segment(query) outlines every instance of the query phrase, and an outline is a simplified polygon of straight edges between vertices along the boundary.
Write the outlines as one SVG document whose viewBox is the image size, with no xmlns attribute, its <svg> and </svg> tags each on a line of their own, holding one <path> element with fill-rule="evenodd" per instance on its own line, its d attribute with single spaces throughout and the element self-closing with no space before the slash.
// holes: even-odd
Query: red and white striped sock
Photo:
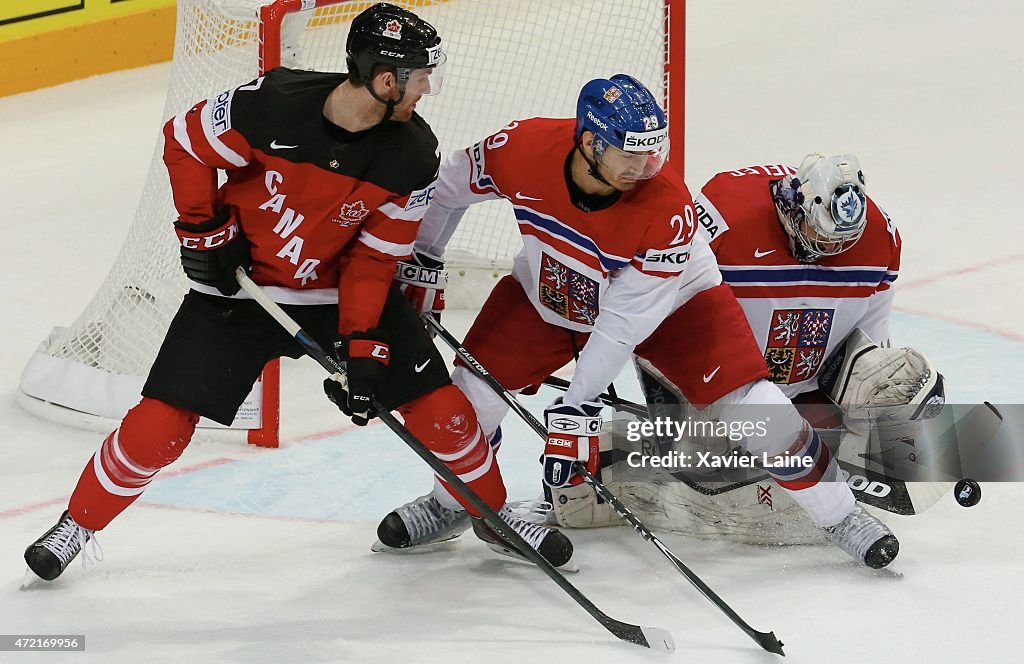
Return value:
<svg viewBox="0 0 1024 664">
<path fill-rule="evenodd" d="M 400 411 L 410 432 L 424 443 L 430 451 L 464 482 L 493 509 L 498 510 L 505 504 L 506 490 L 494 452 L 478 423 L 472 406 L 455 385 L 447 385 L 403 406 Z M 478 512 L 443 481 L 439 480 L 444 489 L 457 500 L 471 514 L 478 516 Z"/>
<path fill-rule="evenodd" d="M 191 438 L 198 416 L 154 399 L 145 398 L 126 415 L 120 427 L 107 437 L 85 467 L 70 500 L 69 509 L 72 518 L 84 528 L 95 531 L 103 528 L 140 496 L 159 470 L 179 457 Z"/>
</svg>

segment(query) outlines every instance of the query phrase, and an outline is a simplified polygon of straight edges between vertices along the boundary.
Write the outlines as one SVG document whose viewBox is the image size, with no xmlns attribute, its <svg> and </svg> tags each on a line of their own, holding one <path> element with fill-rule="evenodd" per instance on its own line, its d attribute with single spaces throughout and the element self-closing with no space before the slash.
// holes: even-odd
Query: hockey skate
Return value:
<svg viewBox="0 0 1024 664">
<path fill-rule="evenodd" d="M 393 551 L 448 541 L 458 537 L 470 527 L 470 516 L 464 510 L 452 510 L 440 504 L 433 494 L 427 494 L 400 507 L 389 513 L 380 523 L 377 530 L 378 541 L 370 548 L 375 552 Z"/>
<path fill-rule="evenodd" d="M 68 511 L 64 511 L 57 523 L 25 550 L 24 557 L 32 574 L 45 581 L 52 581 L 62 574 L 69 564 L 82 550 L 86 543 L 93 539 L 93 532 L 78 525 Z M 27 575 L 23 587 L 30 585 L 31 575 Z"/>
<path fill-rule="evenodd" d="M 550 503 L 535 501 L 507 503 L 497 514 L 531 546 L 555 567 L 567 572 L 577 572 L 578 568 L 572 559 L 573 549 L 571 541 L 561 532 L 545 525 L 551 507 Z M 531 563 L 517 548 L 497 533 L 480 518 L 473 518 L 473 527 L 475 534 L 493 550 L 499 553 L 524 562 Z"/>
<path fill-rule="evenodd" d="M 878 569 L 883 568 L 895 559 L 899 550 L 899 542 L 888 527 L 858 504 L 852 512 L 836 525 L 824 528 L 826 538 L 856 559 L 871 568 Z"/>
</svg>

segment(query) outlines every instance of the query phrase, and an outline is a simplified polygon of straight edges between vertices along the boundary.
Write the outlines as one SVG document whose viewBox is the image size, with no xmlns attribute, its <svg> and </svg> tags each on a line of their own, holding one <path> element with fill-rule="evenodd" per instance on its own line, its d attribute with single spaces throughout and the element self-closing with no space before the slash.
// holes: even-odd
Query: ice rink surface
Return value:
<svg viewBox="0 0 1024 664">
<path fill-rule="evenodd" d="M 0 634 L 86 634 L 86 653 L 0 656 L 0 661 L 95 662 L 651 662 L 769 662 L 777 658 L 761 651 L 691 588 L 653 548 L 627 529 L 572 533 L 582 572 L 571 579 L 601 608 L 620 620 L 663 627 L 674 634 L 679 651 L 662 657 L 616 641 L 535 569 L 498 559 L 471 536 L 427 554 L 392 556 L 369 553 L 377 520 L 391 508 L 427 490 L 431 481 L 421 462 L 379 423 L 358 430 L 333 410 L 319 391 L 319 371 L 309 363 L 286 362 L 284 444 L 272 452 L 218 443 L 194 443 L 134 506 L 99 536 L 106 558 L 83 573 L 79 560 L 55 584 L 20 593 L 23 548 L 54 522 L 101 436 L 39 421 L 16 407 L 14 396 L 22 366 L 52 326 L 71 323 L 99 286 L 131 221 L 159 127 L 169 66 L 160 64 L 0 100 L 0 196 L 4 203 L 5 331 L 0 362 Z M 893 339 L 924 350 L 948 379 L 951 402 L 1021 403 L 1024 370 L 1023 247 L 1018 219 L 1024 102 L 1023 4 L 1010 0 L 966 4 L 949 0 L 794 0 L 784 3 L 718 0 L 688 3 L 687 181 L 695 192 L 712 173 L 751 164 L 799 161 L 809 151 L 856 153 L 866 171 L 869 193 L 892 215 L 905 240 Z M 981 505 L 965 511 L 948 496 L 919 517 L 885 517 L 902 542 L 897 577 L 856 567 L 844 554 L 830 547 L 759 548 L 665 536 L 665 541 L 756 629 L 776 631 L 793 662 L 1019 662 L 1014 637 L 1024 616 L 1020 484 L 987 484 Z M 532 498 L 539 492 L 538 442 L 521 424 L 509 424 L 500 458 L 513 497 Z M 446 320 L 459 336 L 469 327 L 470 314 L 451 313 Z M 624 371 L 620 390 L 636 395 L 635 381 Z M 541 394 L 529 402 L 537 410 L 554 394 Z"/>
</svg>

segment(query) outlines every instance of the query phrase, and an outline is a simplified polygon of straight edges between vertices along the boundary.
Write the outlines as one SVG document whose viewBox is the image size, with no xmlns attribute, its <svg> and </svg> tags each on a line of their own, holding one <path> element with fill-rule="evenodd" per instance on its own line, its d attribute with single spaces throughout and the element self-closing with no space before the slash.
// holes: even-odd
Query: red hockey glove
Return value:
<svg viewBox="0 0 1024 664">
<path fill-rule="evenodd" d="M 390 358 L 390 350 L 386 334 L 383 330 L 372 328 L 364 332 L 354 332 L 335 341 L 334 349 L 338 359 L 346 363 L 346 384 L 341 383 L 333 376 L 324 381 L 324 391 L 330 400 L 359 426 L 363 426 L 376 416 L 377 412 L 372 403 L 383 381 Z"/>
<path fill-rule="evenodd" d="M 578 407 L 564 404 L 561 397 L 545 410 L 545 420 L 548 432 L 543 460 L 544 466 L 544 482 L 551 487 L 563 487 L 567 485 L 577 485 L 584 480 L 575 472 L 572 465 L 577 461 L 582 462 L 591 473 L 596 473 L 599 465 L 599 436 L 602 426 L 602 404 L 597 402 L 582 402 Z"/>
<path fill-rule="evenodd" d="M 394 280 L 400 284 L 400 289 L 419 313 L 431 313 L 438 322 L 445 305 L 444 294 L 448 277 L 442 261 L 421 253 L 416 253 L 407 261 L 398 261 Z"/>
<path fill-rule="evenodd" d="M 224 295 L 234 295 L 240 288 L 235 276 L 236 267 L 243 267 L 247 272 L 251 271 L 250 244 L 243 232 L 231 206 L 222 206 L 213 218 L 197 224 L 178 221 L 173 224 L 180 243 L 180 256 L 184 272 L 192 281 L 215 287 Z"/>
</svg>

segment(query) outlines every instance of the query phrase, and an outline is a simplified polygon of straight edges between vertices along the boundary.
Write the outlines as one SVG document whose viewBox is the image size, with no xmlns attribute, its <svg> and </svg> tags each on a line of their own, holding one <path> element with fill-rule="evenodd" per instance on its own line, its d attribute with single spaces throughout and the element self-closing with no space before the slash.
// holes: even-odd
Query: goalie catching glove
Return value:
<svg viewBox="0 0 1024 664">
<path fill-rule="evenodd" d="M 545 410 L 545 421 L 548 434 L 543 458 L 544 470 L 544 482 L 549 486 L 557 488 L 568 485 L 572 486 L 580 484 L 584 479 L 575 472 L 573 467 L 576 461 L 583 463 L 591 473 L 596 473 L 600 459 L 599 437 L 602 427 L 602 404 L 597 402 L 583 402 L 578 406 L 571 406 L 558 399 Z"/>
<path fill-rule="evenodd" d="M 844 423 L 849 429 L 862 433 L 872 426 L 885 427 L 931 419 L 937 416 L 944 404 L 944 379 L 923 353 L 912 348 L 889 348 L 877 346 L 861 329 L 855 329 L 840 348 L 823 365 L 819 373 L 819 386 L 844 410 Z"/>
<path fill-rule="evenodd" d="M 222 295 L 231 296 L 238 292 L 240 287 L 235 276 L 235 269 L 242 266 L 248 274 L 252 265 L 249 241 L 244 234 L 231 206 L 222 206 L 211 219 L 195 224 L 178 221 L 173 224 L 180 244 L 180 257 L 185 275 L 193 281 L 216 288 Z"/>
<path fill-rule="evenodd" d="M 324 390 L 329 399 L 358 426 L 365 426 L 369 420 L 377 416 L 377 410 L 372 406 L 373 399 L 383 382 L 390 357 L 390 350 L 386 334 L 383 330 L 372 328 L 364 332 L 354 332 L 350 335 L 340 337 L 333 344 L 335 354 L 338 359 L 346 364 L 346 377 L 335 374 L 324 381 Z"/>
<path fill-rule="evenodd" d="M 398 261 L 394 280 L 400 284 L 400 290 L 419 313 L 429 313 L 439 322 L 444 306 L 444 292 L 447 285 L 448 277 L 443 261 L 425 254 L 416 252 L 408 261 Z"/>
</svg>

